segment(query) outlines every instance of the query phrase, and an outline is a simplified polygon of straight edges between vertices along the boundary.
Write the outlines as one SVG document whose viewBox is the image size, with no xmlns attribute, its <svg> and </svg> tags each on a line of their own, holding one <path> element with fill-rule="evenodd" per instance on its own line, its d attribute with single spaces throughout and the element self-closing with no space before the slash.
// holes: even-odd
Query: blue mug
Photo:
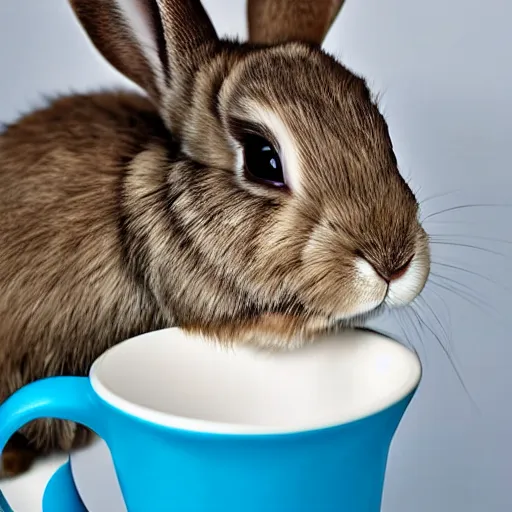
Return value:
<svg viewBox="0 0 512 512">
<path fill-rule="evenodd" d="M 420 362 L 413 352 L 385 336 L 366 330 L 349 331 L 326 337 L 296 350 L 269 352 L 245 346 L 224 347 L 176 329 L 165 329 L 133 338 L 111 348 L 95 361 L 88 377 L 55 377 L 34 382 L 19 390 L 0 407 L 0 449 L 17 429 L 37 418 L 50 417 L 71 420 L 87 426 L 104 439 L 109 448 L 127 510 L 131 512 L 263 512 L 379 512 L 389 447 L 397 427 L 418 385 L 421 375 Z"/>
</svg>

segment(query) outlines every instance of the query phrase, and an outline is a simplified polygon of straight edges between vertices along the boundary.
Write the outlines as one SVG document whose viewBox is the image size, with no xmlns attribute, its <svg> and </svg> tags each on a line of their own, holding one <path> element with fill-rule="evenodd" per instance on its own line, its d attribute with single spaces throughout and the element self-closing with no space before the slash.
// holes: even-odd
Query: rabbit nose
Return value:
<svg viewBox="0 0 512 512">
<path fill-rule="evenodd" d="M 413 257 L 411 257 L 406 263 L 398 267 L 394 268 L 386 269 L 385 271 L 381 270 L 376 270 L 379 274 L 385 281 L 389 283 L 402 277 L 407 271 L 412 261 Z"/>
<path fill-rule="evenodd" d="M 374 270 L 385 282 L 389 284 L 405 275 L 411 264 L 413 257 L 411 257 L 405 264 L 398 266 L 386 265 L 381 263 L 371 262 L 367 259 L 365 260 L 371 263 L 370 264 Z"/>
</svg>

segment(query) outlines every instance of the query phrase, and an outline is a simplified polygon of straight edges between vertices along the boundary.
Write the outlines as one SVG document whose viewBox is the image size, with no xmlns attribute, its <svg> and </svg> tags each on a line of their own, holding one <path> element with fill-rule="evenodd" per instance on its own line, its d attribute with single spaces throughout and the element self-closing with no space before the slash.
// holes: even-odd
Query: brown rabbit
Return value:
<svg viewBox="0 0 512 512">
<path fill-rule="evenodd" d="M 387 127 L 364 82 L 323 51 L 320 46 L 343 0 L 248 0 L 250 44 L 219 40 L 199 0 L 70 0 L 71 6 L 93 43 L 109 62 L 146 91 L 149 97 L 129 92 L 110 92 L 64 97 L 8 126 L 0 137 L 0 402 L 32 380 L 55 375 L 85 375 L 94 359 L 115 343 L 144 332 L 175 325 L 225 341 L 236 340 L 276 347 L 296 345 L 323 331 L 362 321 L 386 307 L 410 303 L 422 290 L 429 272 L 429 241 L 418 221 L 418 202 L 399 173 Z M 87 441 L 87 431 L 71 423 L 49 420 L 34 422 L 11 440 L 3 455 L 4 475 L 26 470 L 35 452 L 72 448 Z"/>
</svg>

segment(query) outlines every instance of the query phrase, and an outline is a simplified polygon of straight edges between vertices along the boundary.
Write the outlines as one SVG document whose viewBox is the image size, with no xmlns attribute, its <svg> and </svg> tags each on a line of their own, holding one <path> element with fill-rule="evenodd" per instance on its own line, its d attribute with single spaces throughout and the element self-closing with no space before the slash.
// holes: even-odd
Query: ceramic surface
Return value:
<svg viewBox="0 0 512 512">
<path fill-rule="evenodd" d="M 41 380 L 19 390 L 0 407 L 0 446 L 25 423 L 41 417 L 56 417 L 82 423 L 98 433 L 105 441 L 112 455 L 124 501 L 130 512 L 181 510 L 218 512 L 308 512 L 312 510 L 320 512 L 379 512 L 388 452 L 395 431 L 419 383 L 421 372 L 419 360 L 411 351 L 386 337 L 367 331 L 352 331 L 323 339 L 295 351 L 272 353 L 246 347 L 226 348 L 186 335 L 178 329 L 168 329 L 133 338 L 110 349 L 94 363 L 89 377 L 60 377 Z M 76 479 L 78 486 L 85 485 L 86 473 Z"/>
</svg>

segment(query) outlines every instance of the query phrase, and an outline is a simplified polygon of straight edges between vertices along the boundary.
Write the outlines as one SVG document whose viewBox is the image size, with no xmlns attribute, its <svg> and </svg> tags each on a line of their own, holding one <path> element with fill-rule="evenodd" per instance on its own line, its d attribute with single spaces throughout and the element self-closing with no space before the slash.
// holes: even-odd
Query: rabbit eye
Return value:
<svg viewBox="0 0 512 512">
<path fill-rule="evenodd" d="M 251 134 L 246 136 L 243 144 L 244 154 L 244 171 L 246 176 L 249 180 L 270 185 L 276 187 L 286 187 L 281 161 L 278 153 L 268 140 L 260 136 Z"/>
</svg>

